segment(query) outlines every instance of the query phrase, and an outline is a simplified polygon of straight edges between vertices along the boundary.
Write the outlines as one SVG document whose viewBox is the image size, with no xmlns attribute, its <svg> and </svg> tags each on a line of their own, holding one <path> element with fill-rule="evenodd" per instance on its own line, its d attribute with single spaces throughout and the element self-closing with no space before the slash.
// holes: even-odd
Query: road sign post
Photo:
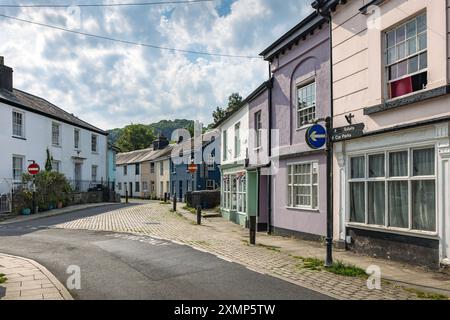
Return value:
<svg viewBox="0 0 450 320">
<path fill-rule="evenodd" d="M 35 177 L 40 171 L 40 167 L 34 160 L 30 160 L 31 164 L 27 167 L 27 171 L 29 174 L 33 176 L 32 196 L 32 208 L 31 212 L 34 214 L 35 212 L 36 214 L 38 210 L 36 207 L 36 188 Z"/>
</svg>

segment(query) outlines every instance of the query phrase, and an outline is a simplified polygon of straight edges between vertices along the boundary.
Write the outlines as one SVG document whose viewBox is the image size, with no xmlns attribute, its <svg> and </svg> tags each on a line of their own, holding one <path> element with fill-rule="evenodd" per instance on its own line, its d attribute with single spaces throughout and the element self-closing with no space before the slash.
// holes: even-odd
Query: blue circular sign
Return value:
<svg viewBox="0 0 450 320">
<path fill-rule="evenodd" d="M 305 139 L 308 145 L 313 149 L 318 149 L 323 147 L 326 143 L 327 139 L 327 135 L 326 130 L 322 125 L 316 124 L 312 126 L 306 131 L 305 138 Z"/>
</svg>

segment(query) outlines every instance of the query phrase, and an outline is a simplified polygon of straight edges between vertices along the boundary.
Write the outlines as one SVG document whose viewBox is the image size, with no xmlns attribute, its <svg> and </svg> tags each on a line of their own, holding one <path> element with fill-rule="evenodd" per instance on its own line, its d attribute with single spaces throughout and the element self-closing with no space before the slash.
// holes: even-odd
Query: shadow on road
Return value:
<svg viewBox="0 0 450 320">
<path fill-rule="evenodd" d="M 56 225 L 76 220 L 101 214 L 108 212 L 130 207 L 133 207 L 143 205 L 143 203 L 130 203 L 128 204 L 116 204 L 90 208 L 73 212 L 65 213 L 60 215 L 48 217 L 44 217 L 28 221 L 14 222 L 0 225 L 0 236 L 19 236 L 30 233 L 51 228 Z"/>
</svg>

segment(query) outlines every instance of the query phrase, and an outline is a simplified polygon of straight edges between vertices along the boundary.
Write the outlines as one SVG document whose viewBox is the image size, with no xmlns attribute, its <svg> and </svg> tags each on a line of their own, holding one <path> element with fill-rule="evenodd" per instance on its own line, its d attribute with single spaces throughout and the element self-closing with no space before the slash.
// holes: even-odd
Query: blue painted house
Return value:
<svg viewBox="0 0 450 320">
<path fill-rule="evenodd" d="M 180 142 L 173 148 L 170 164 L 170 174 L 171 194 L 177 196 L 178 201 L 184 201 L 187 192 L 193 191 L 212 190 L 220 189 L 220 167 L 219 163 L 220 155 L 220 149 L 216 140 L 216 132 L 208 132 L 199 137 Z M 189 164 L 196 164 L 196 173 L 191 173 L 188 169 Z"/>
</svg>

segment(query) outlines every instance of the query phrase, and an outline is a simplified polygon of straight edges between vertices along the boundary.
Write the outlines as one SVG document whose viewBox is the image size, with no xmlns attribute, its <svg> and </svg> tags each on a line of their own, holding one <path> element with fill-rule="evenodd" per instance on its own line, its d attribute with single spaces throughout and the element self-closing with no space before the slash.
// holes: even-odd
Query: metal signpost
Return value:
<svg viewBox="0 0 450 320">
<path fill-rule="evenodd" d="M 334 128 L 332 131 L 331 138 L 333 142 L 336 142 L 353 138 L 361 137 L 363 134 L 363 130 L 365 126 L 364 123 L 357 123 L 359 124 L 354 124 L 342 127 Z"/>
<path fill-rule="evenodd" d="M 32 196 L 32 214 L 37 213 L 36 204 L 36 192 L 35 175 L 37 175 L 40 171 L 40 167 L 34 160 L 30 160 L 31 164 L 28 166 L 27 171 L 29 174 L 33 176 Z"/>
</svg>

